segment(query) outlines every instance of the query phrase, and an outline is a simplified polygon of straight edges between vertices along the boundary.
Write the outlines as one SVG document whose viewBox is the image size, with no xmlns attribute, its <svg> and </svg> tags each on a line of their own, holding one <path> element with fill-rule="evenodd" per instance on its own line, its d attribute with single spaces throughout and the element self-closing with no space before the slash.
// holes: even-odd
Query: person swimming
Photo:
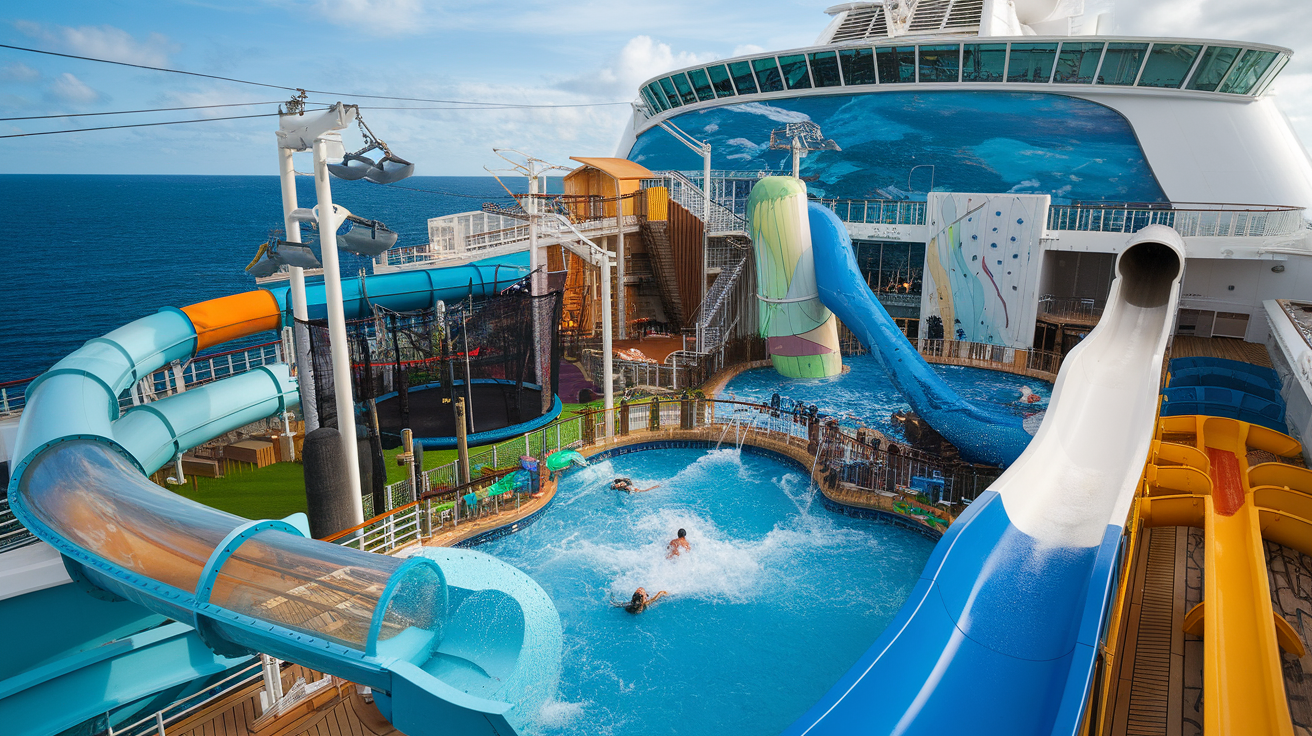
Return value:
<svg viewBox="0 0 1312 736">
<path fill-rule="evenodd" d="M 646 488 L 638 488 L 629 477 L 616 477 L 611 485 L 612 490 L 624 491 L 630 493 L 637 493 L 646 492 L 654 489 L 660 487 L 659 483 Z"/>
<path fill-rule="evenodd" d="M 643 612 L 656 602 L 667 595 L 667 592 L 663 590 L 649 597 L 644 587 L 639 587 L 635 592 L 628 603 L 622 604 L 613 604 L 618 607 L 622 607 L 630 614 L 638 614 Z"/>
<path fill-rule="evenodd" d="M 677 537 L 669 542 L 667 546 L 669 550 L 666 558 L 669 559 L 680 555 L 680 549 L 691 551 L 690 545 L 686 537 L 686 529 L 680 528 L 677 533 Z"/>
</svg>

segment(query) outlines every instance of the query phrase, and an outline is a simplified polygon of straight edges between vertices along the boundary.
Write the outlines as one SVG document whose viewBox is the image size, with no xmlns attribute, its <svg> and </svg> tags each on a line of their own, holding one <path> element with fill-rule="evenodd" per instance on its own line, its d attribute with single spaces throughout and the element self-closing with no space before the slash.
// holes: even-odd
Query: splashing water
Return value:
<svg viewBox="0 0 1312 736">
<path fill-rule="evenodd" d="M 618 456 L 566 474 L 553 507 L 532 527 L 479 548 L 526 570 L 553 596 L 565 628 L 565 658 L 557 701 L 545 707 L 533 731 L 540 736 L 642 733 L 693 736 L 728 733 L 777 734 L 815 702 L 871 645 L 911 591 L 933 543 L 901 528 L 838 516 L 812 505 L 813 496 L 806 472 L 791 463 L 727 448 L 716 450 L 659 450 Z M 639 616 L 611 604 L 627 601 L 638 586 L 668 595 Z M 608 489 L 616 475 L 630 477 L 640 487 L 661 484 L 653 491 L 631 494 Z M 691 550 L 669 560 L 666 546 L 680 528 L 686 528 Z M 780 662 L 789 662 L 786 679 L 779 676 Z"/>
</svg>

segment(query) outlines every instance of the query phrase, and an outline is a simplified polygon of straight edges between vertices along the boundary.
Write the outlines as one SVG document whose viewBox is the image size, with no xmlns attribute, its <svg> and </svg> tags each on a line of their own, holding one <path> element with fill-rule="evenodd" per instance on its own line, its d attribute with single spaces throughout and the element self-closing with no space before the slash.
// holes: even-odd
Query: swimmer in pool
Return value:
<svg viewBox="0 0 1312 736">
<path fill-rule="evenodd" d="M 659 483 L 646 488 L 638 488 L 628 477 L 621 477 L 614 480 L 611 487 L 614 490 L 624 491 L 630 493 L 638 493 L 650 491 L 660 487 Z"/>
<path fill-rule="evenodd" d="M 638 614 L 643 612 L 656 602 L 667 595 L 666 591 L 660 591 L 654 595 L 649 596 L 643 587 L 639 587 L 635 592 L 629 602 L 624 604 L 613 604 L 618 607 L 622 607 L 628 612 L 632 614 Z"/>
<path fill-rule="evenodd" d="M 668 543 L 669 551 L 667 555 L 667 559 L 680 555 L 680 549 L 691 552 L 691 548 L 686 536 L 686 530 L 681 528 L 677 531 L 677 537 Z"/>
</svg>

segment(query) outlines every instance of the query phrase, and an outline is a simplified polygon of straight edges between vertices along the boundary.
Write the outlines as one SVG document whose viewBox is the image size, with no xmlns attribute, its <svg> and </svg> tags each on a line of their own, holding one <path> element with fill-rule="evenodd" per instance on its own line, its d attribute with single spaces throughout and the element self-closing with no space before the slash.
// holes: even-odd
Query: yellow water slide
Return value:
<svg viewBox="0 0 1312 736">
<path fill-rule="evenodd" d="M 1280 463 L 1264 463 L 1249 469 L 1248 451 L 1259 450 L 1290 458 L 1302 450 L 1297 440 L 1260 426 L 1219 417 L 1181 416 L 1160 419 L 1159 439 L 1145 475 L 1146 491 L 1142 515 L 1147 526 L 1181 525 L 1202 526 L 1205 530 L 1205 599 L 1185 616 L 1185 630 L 1204 637 L 1204 732 L 1210 735 L 1245 736 L 1249 734 L 1292 735 L 1293 730 L 1283 681 L 1280 648 L 1303 654 L 1303 644 L 1291 626 L 1272 609 L 1263 537 L 1304 550 L 1312 543 L 1312 472 Z"/>
</svg>

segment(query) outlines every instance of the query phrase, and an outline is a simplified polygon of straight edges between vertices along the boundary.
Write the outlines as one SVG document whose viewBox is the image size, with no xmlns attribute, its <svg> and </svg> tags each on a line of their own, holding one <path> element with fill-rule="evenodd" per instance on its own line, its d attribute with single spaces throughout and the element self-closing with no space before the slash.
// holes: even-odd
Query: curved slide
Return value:
<svg viewBox="0 0 1312 736">
<path fill-rule="evenodd" d="M 982 407 L 963 398 L 931 368 L 910 343 L 866 284 L 857 265 L 846 227 L 833 212 L 812 202 L 809 211 L 810 238 L 817 284 L 821 301 L 854 333 L 879 361 L 893 382 L 919 416 L 960 450 L 963 457 L 970 461 L 1006 465 L 1014 461 L 1031 441 L 1033 432 L 1019 414 Z"/>
<path fill-rule="evenodd" d="M 119 413 L 119 396 L 141 378 L 209 346 L 281 326 L 285 305 L 267 291 L 256 291 L 150 315 L 85 344 L 31 384 L 15 445 L 16 466 L 9 487 L 9 501 L 20 522 L 61 553 L 72 578 L 193 627 L 209 648 L 225 657 L 263 652 L 373 687 L 380 710 L 401 730 L 414 736 L 444 733 L 510 734 L 523 727 L 555 689 L 561 650 L 559 616 L 547 595 L 523 573 L 477 552 L 439 549 L 405 560 L 307 539 L 302 529 L 285 521 L 251 521 L 198 504 L 154 485 L 145 477 L 187 448 L 295 405 L 297 393 L 286 365 L 266 366 Z M 469 275 L 461 270 L 443 288 L 440 271 L 424 275 L 431 285 L 425 294 L 413 273 L 372 277 L 365 285 L 372 301 L 400 309 L 415 301 L 462 297 L 471 290 Z M 498 289 L 498 274 L 473 287 Z M 524 274 L 500 275 L 502 288 Z M 385 287 L 397 285 L 391 305 Z"/>
<path fill-rule="evenodd" d="M 1079 733 L 1093 683 L 1095 657 L 1109 607 L 1114 603 L 1117 565 L 1123 530 L 1152 443 L 1164 355 L 1178 301 L 1184 254 L 1183 240 L 1170 228 L 1151 226 L 1133 235 L 1119 257 L 1106 311 L 1096 329 L 1068 356 L 1059 373 L 1045 420 L 1026 450 L 942 537 L 906 604 L 875 645 L 815 706 L 785 732 L 790 736 L 863 733 L 904 735 L 964 733 L 1018 736 Z M 812 233 L 815 238 L 828 219 L 812 208 Z"/>
</svg>

